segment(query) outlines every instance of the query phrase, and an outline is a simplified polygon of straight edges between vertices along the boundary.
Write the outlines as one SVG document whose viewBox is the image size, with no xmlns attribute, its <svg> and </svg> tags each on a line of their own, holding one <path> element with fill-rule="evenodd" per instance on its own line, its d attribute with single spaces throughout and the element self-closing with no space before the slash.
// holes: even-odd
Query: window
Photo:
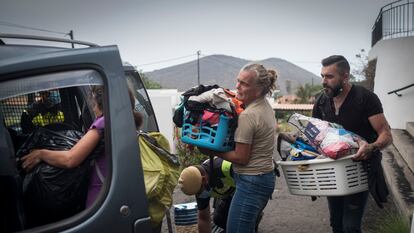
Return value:
<svg viewBox="0 0 414 233">
<path fill-rule="evenodd" d="M 88 191 L 89 181 L 94 162 L 98 163 L 99 157 L 105 153 L 103 145 L 104 138 L 102 137 L 93 151 L 89 154 L 77 165 L 70 169 L 64 168 L 59 165 L 51 166 L 44 161 L 39 163 L 28 172 L 21 165 L 21 158 L 27 155 L 33 149 L 43 149 L 43 144 L 47 150 L 69 150 L 87 131 L 95 117 L 93 110 L 96 104 L 90 97 L 92 88 L 103 84 L 100 74 L 92 70 L 82 70 L 53 73 L 21 78 L 2 82 L 0 86 L 0 114 L 2 135 L 8 131 L 8 137 L 12 140 L 7 151 L 14 152 L 18 162 L 17 167 L 18 173 L 16 185 L 2 188 L 16 194 L 9 197 L 15 200 L 8 200 L 4 202 L 17 203 L 13 211 L 0 210 L 2 215 L 17 212 L 17 215 L 25 217 L 26 223 L 20 230 L 34 227 L 58 221 L 72 216 L 84 210 Z M 105 160 L 101 163 L 108 166 L 109 162 Z M 51 143 L 56 147 L 50 148 Z M 18 210 L 19 205 L 24 207 Z"/>
<path fill-rule="evenodd" d="M 138 72 L 135 71 L 131 72 L 126 72 L 128 88 L 132 89 L 135 99 L 135 109 L 143 115 L 143 124 L 141 128 L 144 131 L 149 132 L 154 131 L 158 131 L 158 128 L 154 112 L 147 93 L 141 80 L 139 77 Z"/>
<path fill-rule="evenodd" d="M 16 96 L 2 100 L 0 104 L 2 115 L 5 116 L 4 121 L 6 127 L 12 130 L 17 134 L 26 134 L 32 132 L 35 126 L 39 126 L 43 127 L 53 123 L 62 123 L 65 121 L 62 109 L 59 89 L 53 89 L 51 90 L 47 90 Z M 33 126 L 29 129 L 29 125 L 25 123 L 31 123 Z M 28 120 L 29 114 L 31 119 L 27 122 L 24 120 Z"/>
</svg>

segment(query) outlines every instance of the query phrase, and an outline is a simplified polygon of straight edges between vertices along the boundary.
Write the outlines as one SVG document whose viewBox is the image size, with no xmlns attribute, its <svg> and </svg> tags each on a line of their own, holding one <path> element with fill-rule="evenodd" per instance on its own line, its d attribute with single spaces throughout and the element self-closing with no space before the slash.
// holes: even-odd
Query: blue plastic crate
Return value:
<svg viewBox="0 0 414 233">
<path fill-rule="evenodd" d="M 232 133 L 230 127 L 229 127 L 231 119 L 223 114 L 220 114 L 218 126 L 214 127 L 207 126 L 202 120 L 201 114 L 196 125 L 191 124 L 189 119 L 189 112 L 184 111 L 184 120 L 182 128 L 182 142 L 196 146 L 222 152 L 230 151 L 234 149 L 234 142 Z"/>
</svg>

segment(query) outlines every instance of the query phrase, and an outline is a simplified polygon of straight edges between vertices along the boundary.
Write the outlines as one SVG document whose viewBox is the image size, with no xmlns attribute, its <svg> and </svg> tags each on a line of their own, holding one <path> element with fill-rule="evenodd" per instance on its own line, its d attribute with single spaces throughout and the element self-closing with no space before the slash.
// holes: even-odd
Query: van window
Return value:
<svg viewBox="0 0 414 233">
<path fill-rule="evenodd" d="M 143 131 L 150 132 L 159 131 L 158 127 L 153 109 L 149 99 L 148 95 L 140 78 L 138 72 L 134 71 L 129 71 L 125 73 L 127 80 L 128 88 L 132 89 L 135 99 L 135 109 L 143 115 L 143 124 L 141 128 Z"/>
<path fill-rule="evenodd" d="M 7 229 L 21 230 L 55 222 L 72 216 L 84 210 L 88 195 L 89 185 L 94 166 L 106 152 L 103 145 L 104 139 L 104 132 L 96 147 L 79 165 L 70 169 L 65 169 L 50 165 L 43 161 L 39 162 L 29 171 L 23 168 L 21 158 L 36 149 L 62 150 L 68 150 L 86 133 L 96 117 L 93 110 L 97 103 L 91 97 L 91 90 L 96 87 L 100 87 L 104 84 L 99 73 L 92 70 L 81 70 L 44 74 L 5 81 L 0 83 L 0 104 L 1 128 L 6 130 L 11 141 L 9 150 L 16 159 L 17 163 L 8 165 L 14 167 L 6 168 L 17 172 L 13 177 L 16 182 L 9 187 L 0 188 L 16 195 L 8 195 L 11 200 L 2 200 L 16 205 L 9 205 L 13 210 L 0 209 L 0 215 L 17 215 L 9 217 L 16 220 L 6 224 L 13 224 L 21 220 L 26 219 L 19 227 L 6 226 Z M 109 161 L 104 161 L 98 166 L 110 166 Z M 111 169 L 104 169 L 103 174 Z"/>
</svg>

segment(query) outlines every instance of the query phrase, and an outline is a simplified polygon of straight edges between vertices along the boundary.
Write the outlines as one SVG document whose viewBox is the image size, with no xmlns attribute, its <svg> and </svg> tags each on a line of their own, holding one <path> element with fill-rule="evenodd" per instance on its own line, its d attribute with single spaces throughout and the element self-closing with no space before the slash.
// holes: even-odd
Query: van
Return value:
<svg viewBox="0 0 414 233">
<path fill-rule="evenodd" d="M 128 89 L 132 90 L 135 98 L 135 109 L 145 117 L 141 129 L 148 132 L 158 131 L 157 121 L 149 98 L 139 74 L 133 66 L 122 62 L 118 48 L 114 46 L 99 46 L 93 43 L 57 38 L 10 34 L 0 34 L 0 185 L 1 189 L 0 204 L 0 232 L 111 232 L 151 232 L 150 218 L 148 212 L 142 168 Z M 27 211 L 24 207 L 22 199 L 22 177 L 18 175 L 15 154 L 28 138 L 32 129 L 23 122 L 23 113 L 35 103 L 42 93 L 46 91 L 54 95 L 62 118 L 54 121 L 85 133 L 95 118 L 88 96 L 93 85 L 104 85 L 104 101 L 105 131 L 104 138 L 105 152 L 110 158 L 108 162 L 109 174 L 105 177 L 103 186 L 95 202 L 90 208 L 82 209 L 70 216 L 37 226 L 27 226 Z M 76 48 L 62 46 L 64 43 Z"/>
</svg>

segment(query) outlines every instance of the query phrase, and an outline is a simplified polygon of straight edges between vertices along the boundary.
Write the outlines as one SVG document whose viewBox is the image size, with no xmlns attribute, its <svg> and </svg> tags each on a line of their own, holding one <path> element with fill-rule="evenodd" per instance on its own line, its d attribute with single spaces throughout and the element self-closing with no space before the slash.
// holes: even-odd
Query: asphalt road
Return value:
<svg viewBox="0 0 414 233">
<path fill-rule="evenodd" d="M 329 215 L 326 198 L 324 197 L 317 198 L 317 201 L 312 201 L 310 197 L 304 196 L 291 195 L 286 184 L 283 175 L 276 180 L 276 187 L 272 197 L 265 209 L 263 219 L 259 226 L 258 233 L 318 233 L 331 232 L 329 221 Z M 370 198 L 365 212 L 363 227 L 363 232 L 372 232 L 376 224 L 381 220 L 381 216 L 384 216 L 385 212 L 395 211 L 395 206 L 391 201 L 382 209 L 378 208 L 372 198 Z M 180 190 L 176 189 L 174 193 L 174 204 L 185 203 L 195 201 L 194 197 L 190 197 L 183 194 Z M 162 232 L 169 232 L 164 222 Z M 174 219 L 173 211 L 170 211 L 172 220 Z"/>
<path fill-rule="evenodd" d="M 289 233 L 328 232 L 330 231 L 329 220 L 329 214 L 327 210 L 327 205 L 326 198 L 319 198 L 313 202 L 309 196 L 291 195 L 282 174 L 277 178 L 275 191 L 272 196 L 273 199 L 269 201 L 264 211 L 265 213 L 259 227 L 259 232 L 262 233 Z"/>
</svg>

